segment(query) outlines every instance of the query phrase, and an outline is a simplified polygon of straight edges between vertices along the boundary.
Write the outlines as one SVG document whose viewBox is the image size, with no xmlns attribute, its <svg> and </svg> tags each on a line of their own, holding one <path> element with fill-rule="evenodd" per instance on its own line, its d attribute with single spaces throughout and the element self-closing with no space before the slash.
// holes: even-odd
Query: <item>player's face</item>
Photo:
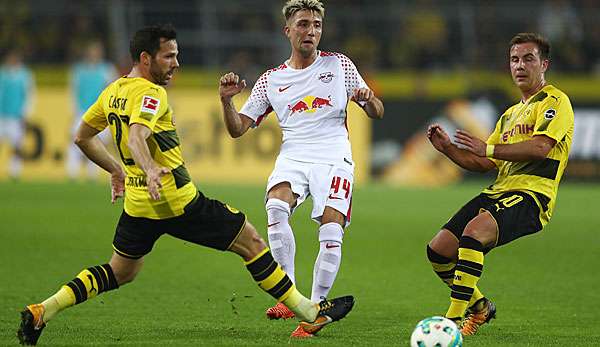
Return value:
<svg viewBox="0 0 600 347">
<path fill-rule="evenodd" d="M 510 68 L 512 77 L 515 84 L 523 91 L 528 91 L 536 88 L 543 82 L 544 74 L 547 69 L 549 61 L 546 59 L 541 59 L 538 45 L 532 42 L 513 45 L 510 50 Z"/>
<path fill-rule="evenodd" d="M 178 48 L 176 40 L 165 40 L 161 39 L 160 49 L 152 59 L 150 66 L 150 74 L 156 84 L 163 85 L 167 85 L 172 78 L 175 71 L 179 66 L 177 58 L 178 54 Z"/>
<path fill-rule="evenodd" d="M 291 44 L 292 49 L 300 53 L 302 57 L 307 58 L 314 54 L 320 41 L 322 33 L 322 17 L 316 12 L 308 10 L 302 10 L 295 13 L 288 21 L 284 30 Z"/>
</svg>

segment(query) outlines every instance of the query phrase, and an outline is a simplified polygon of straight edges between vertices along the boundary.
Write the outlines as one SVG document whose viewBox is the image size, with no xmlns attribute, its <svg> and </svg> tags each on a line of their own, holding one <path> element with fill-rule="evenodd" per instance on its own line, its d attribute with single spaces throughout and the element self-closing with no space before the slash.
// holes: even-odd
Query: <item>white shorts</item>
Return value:
<svg viewBox="0 0 600 347">
<path fill-rule="evenodd" d="M 338 211 L 344 215 L 346 220 L 346 226 L 350 225 L 352 198 L 354 163 L 346 160 L 336 165 L 317 163 L 302 162 L 283 157 L 278 157 L 273 171 L 269 177 L 266 190 L 267 194 L 271 188 L 280 183 L 288 181 L 294 194 L 298 195 L 297 203 L 293 210 L 306 200 L 307 196 L 312 196 L 313 204 L 311 218 L 320 223 L 326 205 Z"/>
<path fill-rule="evenodd" d="M 0 143 L 4 142 L 8 139 L 9 143 L 15 148 L 19 148 L 23 139 L 25 132 L 24 122 L 22 119 L 6 118 L 0 118 Z"/>
</svg>

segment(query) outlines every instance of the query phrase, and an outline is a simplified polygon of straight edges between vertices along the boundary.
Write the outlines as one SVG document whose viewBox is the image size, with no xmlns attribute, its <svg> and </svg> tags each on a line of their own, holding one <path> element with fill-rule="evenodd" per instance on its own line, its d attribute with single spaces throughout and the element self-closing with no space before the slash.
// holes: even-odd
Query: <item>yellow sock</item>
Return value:
<svg viewBox="0 0 600 347">
<path fill-rule="evenodd" d="M 293 290 L 286 299 L 282 301 L 296 316 L 299 320 L 304 321 L 311 322 L 315 320 L 317 316 L 318 312 L 318 305 L 307 298 L 300 293 L 294 286 Z"/>
<path fill-rule="evenodd" d="M 451 288 L 454 282 L 454 276 L 455 272 L 456 262 L 448 258 L 441 255 L 436 252 L 428 245 L 427 248 L 427 255 L 430 262 L 434 271 L 439 278 Z M 484 296 L 476 285 L 475 287 L 472 296 L 468 304 L 468 308 L 472 306 L 480 299 L 484 297 Z"/>
<path fill-rule="evenodd" d="M 475 285 L 473 294 L 468 304 L 468 306 L 469 308 L 473 306 L 476 302 L 484 297 L 484 296 L 478 288 L 477 285 L 476 287 Z"/>
<path fill-rule="evenodd" d="M 41 303 L 45 310 L 43 318 L 44 322 L 48 322 L 58 313 L 66 308 L 85 301 L 94 297 L 101 293 L 118 288 L 116 279 L 109 264 L 97 266 L 91 267 L 82 271 L 71 281 L 65 285 L 63 285 L 59 291 Z"/>
<path fill-rule="evenodd" d="M 482 274 L 484 257 L 483 252 L 483 245 L 475 239 L 467 236 L 463 236 L 460 241 L 459 246 L 459 252 L 451 294 L 451 303 L 445 317 L 456 319 L 464 317 L 467 308 L 475 293 L 478 281 Z M 482 296 L 478 289 L 478 296 Z"/>
<path fill-rule="evenodd" d="M 53 295 L 41 303 L 43 304 L 45 310 L 44 312 L 43 321 L 46 323 L 52 319 L 55 315 L 61 311 L 66 308 L 74 305 L 76 300 L 72 290 L 66 285 L 61 287 L 61 289 Z"/>
<path fill-rule="evenodd" d="M 278 301 L 284 303 L 301 320 L 312 322 L 316 319 L 318 311 L 316 304 L 312 302 L 301 294 L 293 283 L 277 262 L 273 258 L 267 247 L 256 256 L 245 264 L 248 270 L 261 289 L 268 293 Z"/>
</svg>

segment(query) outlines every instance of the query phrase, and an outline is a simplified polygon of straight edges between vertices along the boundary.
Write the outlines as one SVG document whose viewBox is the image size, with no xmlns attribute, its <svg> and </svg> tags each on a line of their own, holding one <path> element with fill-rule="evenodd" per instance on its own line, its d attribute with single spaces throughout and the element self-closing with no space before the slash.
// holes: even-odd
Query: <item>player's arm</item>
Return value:
<svg viewBox="0 0 600 347">
<path fill-rule="evenodd" d="M 464 130 L 457 130 L 455 137 L 457 143 L 463 145 L 465 149 L 479 157 L 488 157 L 508 161 L 516 162 L 544 160 L 557 141 L 545 135 L 537 135 L 532 138 L 533 139 L 511 144 L 503 144 L 489 145 Z"/>
<path fill-rule="evenodd" d="M 152 134 L 152 130 L 144 124 L 135 123 L 130 126 L 129 133 L 128 147 L 136 165 L 144 171 L 147 177 L 147 186 L 151 197 L 155 200 L 159 200 L 160 198 L 159 188 L 162 188 L 161 177 L 170 172 L 168 168 L 160 166 L 159 164 L 154 161 L 150 153 L 146 140 Z"/>
<path fill-rule="evenodd" d="M 484 156 L 482 157 L 475 154 L 465 149 L 459 148 L 456 144 L 452 143 L 449 137 L 439 124 L 433 124 L 428 128 L 427 137 L 435 148 L 442 153 L 459 166 L 466 170 L 478 172 L 487 172 L 497 167 L 494 162 Z"/>
<path fill-rule="evenodd" d="M 372 90 L 368 88 L 359 88 L 354 90 L 351 100 L 355 101 L 358 104 L 364 109 L 368 117 L 374 119 L 382 119 L 384 114 L 384 109 L 383 102 L 378 98 L 377 98 Z"/>
<path fill-rule="evenodd" d="M 245 80 L 240 81 L 239 76 L 231 72 L 224 75 L 220 78 L 219 90 L 222 106 L 224 121 L 229 134 L 233 139 L 242 136 L 251 127 L 254 122 L 253 120 L 245 115 L 238 113 L 232 100 L 233 96 L 237 95 L 245 88 L 246 84 Z"/>
<path fill-rule="evenodd" d="M 123 197 L 124 185 L 125 174 L 123 169 L 119 162 L 109 153 L 100 139 L 96 135 L 101 131 L 89 125 L 84 121 L 82 121 L 79 126 L 74 138 L 74 142 L 88 158 L 103 169 L 111 174 L 111 189 L 112 187 L 111 201 L 114 203 L 118 197 Z"/>
</svg>

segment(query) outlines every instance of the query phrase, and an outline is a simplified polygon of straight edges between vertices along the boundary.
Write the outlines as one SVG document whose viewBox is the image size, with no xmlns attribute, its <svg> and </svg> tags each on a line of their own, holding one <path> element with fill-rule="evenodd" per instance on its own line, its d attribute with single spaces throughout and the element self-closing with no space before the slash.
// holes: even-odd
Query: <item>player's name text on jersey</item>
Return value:
<svg viewBox="0 0 600 347">
<path fill-rule="evenodd" d="M 129 187 L 146 187 L 147 185 L 146 180 L 146 176 L 128 176 L 127 179 L 127 184 L 125 184 Z"/>
<path fill-rule="evenodd" d="M 121 98 L 115 97 L 111 95 L 109 99 L 109 107 L 112 108 L 119 109 L 123 111 L 125 111 L 125 107 L 127 100 L 127 98 Z"/>
</svg>

